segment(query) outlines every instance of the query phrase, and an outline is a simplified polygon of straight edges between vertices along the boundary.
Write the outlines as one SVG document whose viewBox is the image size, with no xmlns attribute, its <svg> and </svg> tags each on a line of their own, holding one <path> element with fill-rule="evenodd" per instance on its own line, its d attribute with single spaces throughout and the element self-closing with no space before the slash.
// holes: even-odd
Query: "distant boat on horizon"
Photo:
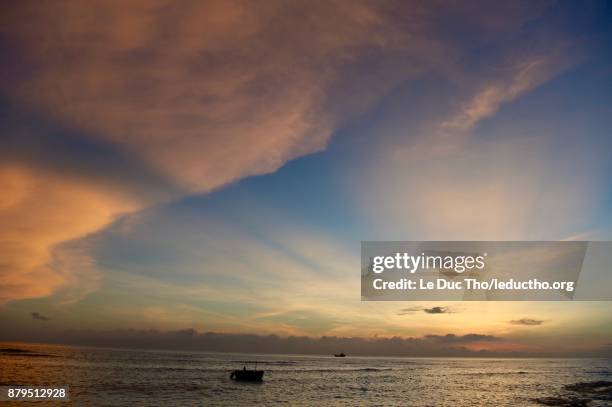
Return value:
<svg viewBox="0 0 612 407">
<path fill-rule="evenodd" d="M 342 353 L 334 354 L 334 357 L 346 357 L 346 354 L 345 354 L 341 352 Z"/>
</svg>

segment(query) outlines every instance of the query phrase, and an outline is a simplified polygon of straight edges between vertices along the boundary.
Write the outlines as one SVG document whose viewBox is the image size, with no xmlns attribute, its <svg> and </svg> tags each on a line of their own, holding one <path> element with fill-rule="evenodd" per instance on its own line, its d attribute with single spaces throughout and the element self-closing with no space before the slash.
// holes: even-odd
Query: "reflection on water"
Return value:
<svg viewBox="0 0 612 407">
<path fill-rule="evenodd" d="M 0 385 L 70 386 L 71 402 L 75 405 L 216 405 L 269 404 L 283 403 L 317 405 L 364 405 L 460 406 L 483 405 L 509 406 L 524 405 L 570 405 L 561 403 L 588 401 L 590 406 L 611 405 L 609 389 L 581 387 L 578 383 L 599 381 L 604 384 L 611 379 L 612 361 L 607 359 L 492 359 L 331 357 L 315 356 L 218 354 L 164 351 L 142 351 L 12 343 L 0 345 Z M 266 370 L 263 383 L 237 383 L 229 379 L 229 372 L 246 364 Z"/>
</svg>

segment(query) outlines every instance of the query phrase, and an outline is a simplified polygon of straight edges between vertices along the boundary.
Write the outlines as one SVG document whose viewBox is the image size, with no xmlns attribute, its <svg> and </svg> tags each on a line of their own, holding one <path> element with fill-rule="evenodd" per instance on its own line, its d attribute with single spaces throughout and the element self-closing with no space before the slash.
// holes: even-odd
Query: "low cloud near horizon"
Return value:
<svg viewBox="0 0 612 407">
<path fill-rule="evenodd" d="M 534 326 L 538 326 L 543 324 L 545 322 L 542 320 L 540 320 L 528 318 L 524 318 L 516 320 L 511 320 L 510 323 L 514 325 Z"/>
<path fill-rule="evenodd" d="M 428 308 L 426 307 L 417 306 L 415 307 L 410 307 L 401 309 L 397 314 L 397 315 L 401 316 L 415 313 L 416 312 L 423 312 L 429 314 L 444 314 L 451 313 L 451 308 L 444 306 L 436 306 Z"/>
<path fill-rule="evenodd" d="M 328 336 L 313 337 L 222 333 L 212 332 L 201 332 L 190 328 L 170 331 L 128 329 L 100 331 L 94 330 L 62 330 L 39 333 L 37 337 L 39 341 L 72 345 L 145 349 L 160 349 L 182 351 L 279 354 L 313 354 L 330 355 L 341 351 L 350 356 L 456 357 L 548 357 L 591 356 L 603 354 L 605 349 L 591 351 L 587 354 L 571 354 L 513 349 L 510 342 L 507 347 L 503 347 L 507 342 L 504 338 L 492 335 L 475 333 L 463 335 L 448 334 L 444 335 L 425 335 L 421 337 L 375 337 L 371 338 Z M 25 337 L 10 337 L 8 331 L 0 335 L 0 340 L 11 341 L 25 340 Z M 495 347 L 487 348 L 492 343 Z"/>
<path fill-rule="evenodd" d="M 504 339 L 491 335 L 477 334 L 457 335 L 453 334 L 441 335 L 426 335 L 422 337 L 409 337 L 369 338 L 326 336 L 317 337 L 301 336 L 288 336 L 202 332 L 191 329 L 169 331 L 149 330 L 136 330 L 132 329 L 103 331 L 83 330 L 47 331 L 45 341 L 88 346 L 140 348 L 141 349 L 162 349 L 190 351 L 272 353 L 321 354 L 332 354 L 341 351 L 351 355 L 390 356 L 476 356 L 491 353 L 483 349 L 472 349 L 470 345 L 491 342 L 499 342 Z M 10 338 L 0 337 L 3 340 L 15 340 L 20 338 Z"/>
<path fill-rule="evenodd" d="M 494 342 L 501 341 L 504 339 L 492 335 L 474 334 L 468 334 L 459 336 L 454 334 L 448 334 L 444 335 L 427 335 L 423 336 L 428 340 L 432 340 L 441 343 L 447 343 L 451 344 L 460 343 L 489 342 Z"/>
</svg>

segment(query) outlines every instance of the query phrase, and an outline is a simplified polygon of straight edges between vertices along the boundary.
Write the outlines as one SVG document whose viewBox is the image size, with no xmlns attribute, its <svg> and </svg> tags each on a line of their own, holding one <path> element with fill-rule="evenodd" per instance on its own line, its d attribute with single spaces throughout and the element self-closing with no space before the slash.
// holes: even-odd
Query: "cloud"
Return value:
<svg viewBox="0 0 612 407">
<path fill-rule="evenodd" d="M 0 222 L 2 226 L 0 237 L 0 274 L 4 281 L 0 288 L 0 303 L 15 299 L 39 297 L 48 295 L 69 283 L 82 285 L 81 289 L 86 290 L 82 280 L 88 277 L 88 269 L 82 261 L 77 265 L 78 256 L 69 260 L 65 256 L 71 251 L 63 251 L 59 244 L 80 238 L 108 224 L 120 213 L 130 211 L 137 206 L 131 198 L 79 179 L 48 174 L 18 165 L 0 166 L 0 187 L 3 192 L 0 202 Z"/>
<path fill-rule="evenodd" d="M 367 2 L 337 2 L 325 5 L 309 2 L 267 2 L 263 5 L 240 1 L 173 3 L 159 0 L 115 4 L 99 1 L 84 4 L 68 1 L 15 7 L 3 33 L 10 44 L 19 50 L 11 57 L 30 68 L 10 73 L 11 80 L 3 82 L 14 100 L 81 130 L 90 137 L 106 141 L 139 158 L 191 191 L 207 191 L 244 177 L 274 171 L 290 159 L 324 149 L 336 125 L 370 104 L 397 83 L 415 75 L 444 54 L 440 41 L 433 35 L 428 21 L 413 25 L 399 25 L 382 4 Z M 405 8 L 407 19 L 428 18 L 419 11 Z M 355 69 L 363 64 L 371 65 L 367 71 Z M 354 87 L 363 80 L 368 80 L 368 86 Z"/>
<path fill-rule="evenodd" d="M 432 314 L 438 314 L 449 313 L 450 311 L 448 307 L 444 307 L 437 306 L 430 308 L 426 308 L 423 310 L 425 313 Z"/>
<path fill-rule="evenodd" d="M 31 317 L 36 320 L 44 321 L 48 321 L 51 319 L 48 317 L 43 315 L 38 312 L 31 312 Z"/>
<path fill-rule="evenodd" d="M 401 309 L 397 314 L 397 315 L 401 316 L 415 313 L 424 310 L 422 309 L 424 308 L 416 306 L 418 307 L 410 307 Z"/>
<path fill-rule="evenodd" d="M 436 306 L 429 308 L 418 306 L 410 307 L 401 309 L 397 314 L 401 316 L 404 315 L 411 314 L 422 311 L 428 314 L 440 314 L 451 313 L 450 307 Z"/>
<path fill-rule="evenodd" d="M 94 346 L 186 350 L 225 352 L 318 354 L 330 355 L 341 351 L 349 355 L 392 356 L 488 356 L 500 355 L 504 352 L 492 352 L 482 349 L 466 347 L 477 343 L 502 341 L 502 339 L 488 335 L 474 334 L 459 336 L 453 334 L 443 335 L 427 335 L 423 337 L 406 337 L 368 338 L 329 336 L 312 337 L 308 336 L 289 336 L 201 332 L 191 328 L 170 331 L 125 329 L 121 330 L 48 330 L 38 335 L 44 335 L 44 340 L 50 343 L 59 340 L 63 343 Z M 14 338 L 8 333 L 3 332 L 2 339 Z"/>
<path fill-rule="evenodd" d="M 510 323 L 515 325 L 534 326 L 538 326 L 543 324 L 545 322 L 542 320 L 533 319 L 527 318 L 521 318 L 523 319 L 515 320 L 511 320 Z"/>
<path fill-rule="evenodd" d="M 339 1 L 328 4 L 304 1 L 255 3 L 241 0 L 173 3 L 165 0 L 113 3 L 97 0 L 83 4 L 72 1 L 15 4 L 4 14 L 3 39 L 12 62 L 0 83 L 13 101 L 83 132 L 86 137 L 104 141 L 136 157 L 191 191 L 208 191 L 243 177 L 275 171 L 287 161 L 325 148 L 335 128 L 366 109 L 399 84 L 429 72 L 456 77 L 463 68 L 458 62 L 464 47 L 440 20 L 442 14 L 468 33 L 478 29 L 481 34 L 470 39 L 470 46 L 486 45 L 487 34 L 511 33 L 516 27 L 540 14 L 548 6 L 519 2 L 492 9 L 467 5 L 450 7 L 434 3 L 392 1 L 388 2 Z M 489 85 L 453 119 L 449 119 L 450 126 L 464 128 L 533 85 L 548 64 L 532 60 L 519 67 L 513 81 Z"/>
<path fill-rule="evenodd" d="M 496 342 L 504 340 L 502 338 L 491 335 L 475 334 L 471 333 L 473 334 L 468 334 L 459 336 L 454 334 L 440 335 L 425 335 L 425 339 L 440 343 L 446 343 L 453 344 L 462 343 L 485 342 Z"/>
<path fill-rule="evenodd" d="M 549 51 L 540 55 L 526 57 L 521 61 L 513 63 L 510 73 L 504 78 L 500 78 L 485 84 L 479 89 L 459 107 L 458 111 L 440 123 L 441 128 L 448 131 L 465 132 L 470 130 L 482 120 L 493 115 L 499 109 L 502 104 L 513 100 L 553 77 L 569 64 L 568 58 L 560 56 L 557 50 Z"/>
</svg>

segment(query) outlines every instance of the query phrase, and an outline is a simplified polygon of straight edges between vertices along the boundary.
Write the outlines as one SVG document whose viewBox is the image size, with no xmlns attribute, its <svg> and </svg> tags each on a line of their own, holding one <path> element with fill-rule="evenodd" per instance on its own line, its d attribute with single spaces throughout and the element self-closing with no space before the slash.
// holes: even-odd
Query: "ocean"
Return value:
<svg viewBox="0 0 612 407">
<path fill-rule="evenodd" d="M 51 345 L 15 344 L 0 344 L 0 386 L 69 386 L 71 405 L 142 406 L 158 405 L 171 406 L 200 405 L 211 406 L 274 405 L 278 404 L 323 406 L 388 405 L 415 406 L 516 406 L 569 405 L 612 406 L 611 388 L 606 384 L 611 379 L 612 359 L 510 359 L 349 357 L 283 355 L 222 354 L 190 352 L 110 349 Z M 243 383 L 230 380 L 230 371 L 246 366 L 265 370 L 264 382 L 260 383 Z M 23 402 L 12 402 L 5 405 L 23 406 Z M 33 405 L 44 405 L 48 403 L 38 402 Z"/>
</svg>

